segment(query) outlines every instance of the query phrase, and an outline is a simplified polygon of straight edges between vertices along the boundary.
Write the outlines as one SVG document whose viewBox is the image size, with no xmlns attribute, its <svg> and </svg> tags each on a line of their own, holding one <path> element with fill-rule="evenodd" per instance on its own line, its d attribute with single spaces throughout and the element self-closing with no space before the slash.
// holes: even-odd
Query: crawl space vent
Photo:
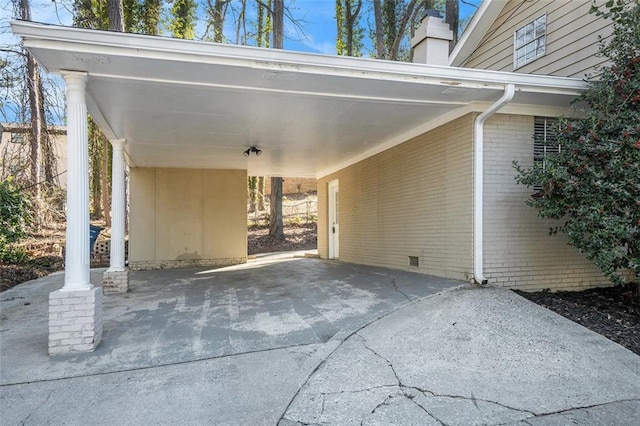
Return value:
<svg viewBox="0 0 640 426">
<path fill-rule="evenodd" d="M 419 265 L 419 258 L 416 256 L 409 256 L 409 266 L 414 267 L 418 267 Z"/>
</svg>

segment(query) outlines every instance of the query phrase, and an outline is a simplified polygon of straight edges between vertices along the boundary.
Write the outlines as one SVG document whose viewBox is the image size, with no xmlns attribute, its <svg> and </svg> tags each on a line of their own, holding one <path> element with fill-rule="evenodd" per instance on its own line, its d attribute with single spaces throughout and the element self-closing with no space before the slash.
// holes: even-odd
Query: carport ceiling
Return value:
<svg viewBox="0 0 640 426">
<path fill-rule="evenodd" d="M 49 72 L 71 70 L 88 72 L 87 99 L 89 111 L 108 138 L 126 139 L 126 151 L 130 165 L 137 167 L 185 167 L 247 169 L 250 175 L 318 177 L 349 163 L 392 146 L 476 107 L 481 103 L 499 99 L 506 83 L 515 83 L 518 91 L 514 103 L 532 107 L 539 106 L 566 107 L 583 85 L 579 80 L 393 62 L 272 50 L 18 22 L 11 24 L 15 33 L 23 37 L 25 45 Z M 244 157 L 243 152 L 252 145 L 264 151 L 261 156 Z"/>
</svg>

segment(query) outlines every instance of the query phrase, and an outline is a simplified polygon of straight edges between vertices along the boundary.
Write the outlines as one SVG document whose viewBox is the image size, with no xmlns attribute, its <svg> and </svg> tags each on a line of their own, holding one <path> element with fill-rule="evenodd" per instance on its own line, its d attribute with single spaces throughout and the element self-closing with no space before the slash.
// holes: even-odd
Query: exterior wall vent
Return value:
<svg viewBox="0 0 640 426">
<path fill-rule="evenodd" d="M 415 256 L 409 256 L 409 266 L 412 267 L 419 267 L 419 257 Z"/>
</svg>

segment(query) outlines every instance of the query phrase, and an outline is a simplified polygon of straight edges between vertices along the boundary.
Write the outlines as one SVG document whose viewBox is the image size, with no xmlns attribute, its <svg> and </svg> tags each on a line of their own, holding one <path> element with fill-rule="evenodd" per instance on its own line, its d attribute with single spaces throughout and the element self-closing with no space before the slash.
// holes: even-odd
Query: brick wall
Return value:
<svg viewBox="0 0 640 426">
<path fill-rule="evenodd" d="M 517 185 L 514 179 L 516 173 L 512 165 L 512 160 L 517 160 L 524 166 L 533 166 L 533 149 L 534 117 L 496 114 L 485 124 L 485 192 L 484 203 L 485 229 L 485 242 L 484 246 L 485 272 L 491 283 L 526 290 L 550 289 L 555 290 L 577 290 L 609 283 L 587 258 L 568 245 L 565 235 L 548 236 L 548 229 L 555 221 L 539 219 L 536 210 L 526 205 L 526 201 L 533 191 L 525 186 Z"/>
<path fill-rule="evenodd" d="M 321 257 L 328 257 L 327 234 L 327 183 L 335 178 L 339 180 L 340 236 L 340 259 L 344 261 L 410 270 L 457 279 L 470 279 L 472 269 L 472 116 L 466 116 L 405 143 L 321 179 L 318 183 L 318 209 L 319 213 L 318 246 Z M 419 268 L 409 267 L 409 256 L 419 257 Z"/>
<path fill-rule="evenodd" d="M 328 182 L 339 179 L 340 235 L 340 260 L 413 271 L 451 278 L 467 280 L 472 278 L 473 260 L 473 217 L 472 202 L 473 180 L 472 150 L 473 146 L 473 114 L 461 118 L 412 140 L 321 179 L 318 183 L 318 249 L 321 257 L 328 258 L 328 209 L 327 202 Z M 567 244 L 566 236 L 561 235 L 550 237 L 547 232 L 553 221 L 538 219 L 536 210 L 524 204 L 532 191 L 516 183 L 512 163 L 515 159 L 525 166 L 533 164 L 533 116 L 496 114 L 485 125 L 484 249 L 485 273 L 490 283 L 525 290 L 576 290 L 609 283 L 589 260 Z M 419 256 L 419 268 L 408 267 L 408 256 Z"/>
</svg>

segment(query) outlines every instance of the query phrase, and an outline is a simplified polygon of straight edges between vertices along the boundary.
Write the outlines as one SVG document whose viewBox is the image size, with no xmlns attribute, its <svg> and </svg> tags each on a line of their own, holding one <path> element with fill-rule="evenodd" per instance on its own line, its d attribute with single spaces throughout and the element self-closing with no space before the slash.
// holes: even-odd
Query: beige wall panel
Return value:
<svg viewBox="0 0 640 426">
<path fill-rule="evenodd" d="M 203 258 L 226 258 L 247 257 L 247 219 L 246 206 L 247 176 L 245 170 L 205 170 L 203 188 Z"/>
<path fill-rule="evenodd" d="M 533 191 L 515 182 L 516 173 L 511 163 L 515 160 L 527 167 L 533 165 L 533 117 L 497 114 L 485 124 L 485 197 L 484 201 L 485 215 L 484 233 L 485 274 L 491 283 L 526 290 L 539 290 L 547 288 L 555 290 L 581 289 L 606 284 L 607 280 L 587 258 L 568 245 L 565 235 L 549 236 L 548 229 L 555 222 L 538 218 L 537 211 L 524 203 Z"/>
<path fill-rule="evenodd" d="M 162 169 L 156 169 L 156 260 L 178 260 L 199 259 L 203 258 L 203 230 L 202 217 L 203 171 L 199 169 Z"/>
<path fill-rule="evenodd" d="M 318 182 L 319 214 L 318 250 L 322 257 L 327 257 L 327 184 L 334 179 L 339 179 L 340 231 L 340 259 L 344 261 L 409 270 L 452 278 L 469 279 L 472 268 L 472 192 L 472 116 L 467 116 L 448 124 L 324 178 Z M 408 256 L 419 256 L 420 267 L 416 269 L 408 266 Z"/>
<path fill-rule="evenodd" d="M 224 170 L 132 168 L 131 173 L 130 265 L 134 269 L 188 266 L 225 265 L 245 262 L 247 255 L 246 191 L 246 171 Z"/>
<path fill-rule="evenodd" d="M 515 31 L 543 14 L 547 13 L 547 42 L 546 55 L 516 70 L 516 72 L 565 76 L 581 78 L 601 61 L 594 61 L 593 56 L 598 51 L 598 35 L 607 36 L 612 32 L 608 21 L 588 13 L 592 2 L 588 0 L 558 1 L 545 1 L 528 2 L 512 1 L 508 3 L 475 52 L 463 63 L 463 67 L 508 71 L 513 71 L 513 39 Z"/>
<path fill-rule="evenodd" d="M 129 229 L 129 245 L 128 258 L 130 262 L 135 261 L 143 261 L 155 259 L 155 200 L 156 186 L 155 188 L 156 169 L 148 168 L 132 168 L 130 171 L 130 197 L 131 201 L 130 206 Z"/>
</svg>

